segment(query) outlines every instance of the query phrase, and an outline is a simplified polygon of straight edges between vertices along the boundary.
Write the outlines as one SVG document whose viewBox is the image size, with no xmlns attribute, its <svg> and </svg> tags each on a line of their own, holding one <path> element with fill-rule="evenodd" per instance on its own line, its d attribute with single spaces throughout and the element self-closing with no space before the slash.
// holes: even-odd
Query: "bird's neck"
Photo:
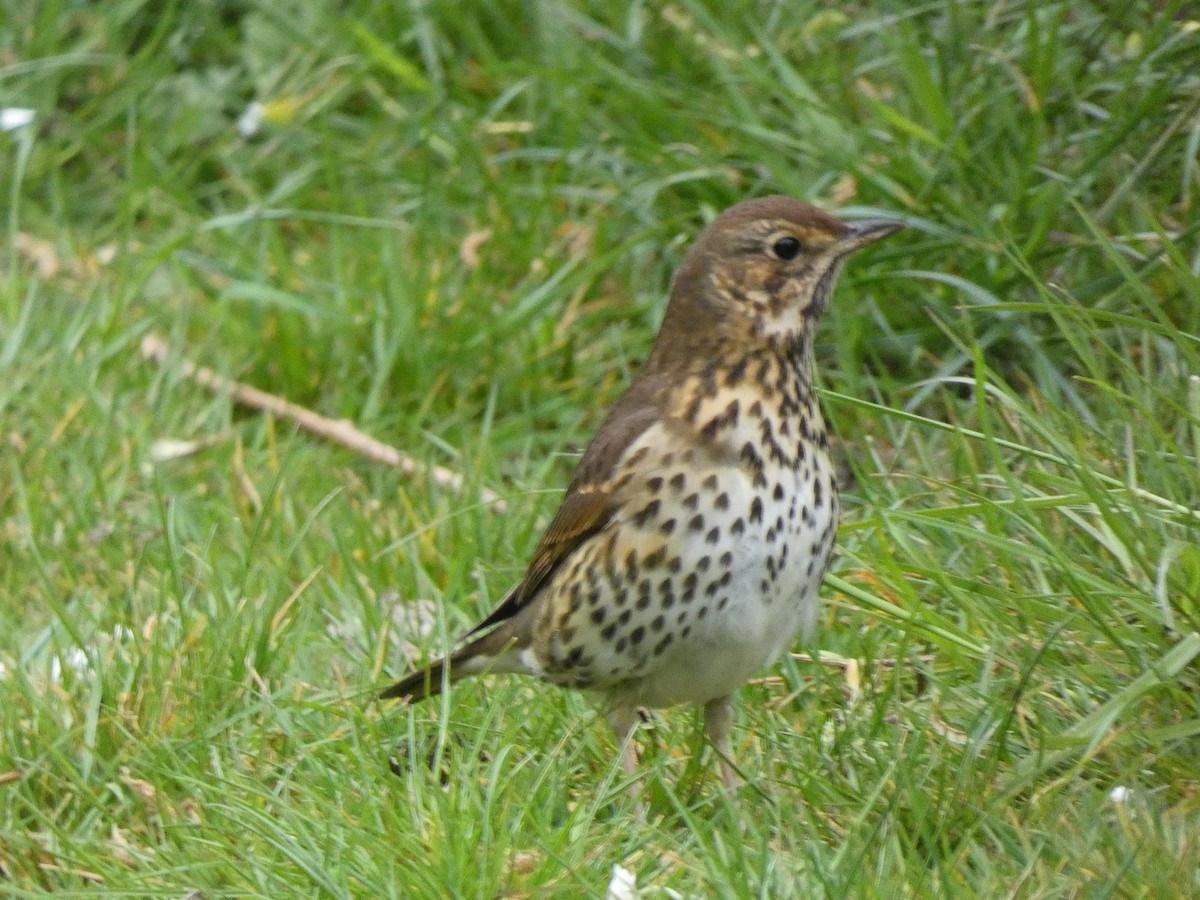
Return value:
<svg viewBox="0 0 1200 900">
<path fill-rule="evenodd" d="M 673 383 L 665 409 L 667 418 L 702 446 L 707 446 L 714 457 L 738 460 L 755 469 L 755 477 L 762 477 L 763 466 L 801 467 L 816 447 L 823 453 L 827 443 L 826 430 L 813 385 L 811 340 L 775 340 L 736 348 L 725 346 L 681 371 Z"/>
</svg>

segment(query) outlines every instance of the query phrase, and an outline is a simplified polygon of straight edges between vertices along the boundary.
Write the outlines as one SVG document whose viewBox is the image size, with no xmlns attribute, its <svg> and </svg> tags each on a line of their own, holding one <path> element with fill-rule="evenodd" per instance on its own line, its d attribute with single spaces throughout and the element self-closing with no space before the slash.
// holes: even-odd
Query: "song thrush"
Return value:
<svg viewBox="0 0 1200 900">
<path fill-rule="evenodd" d="M 736 204 L 715 219 L 687 253 L 675 277 L 662 325 L 644 369 L 608 415 L 579 463 L 562 504 L 535 550 L 525 575 L 454 653 L 384 690 L 381 697 L 422 700 L 465 676 L 499 672 L 528 674 L 560 686 L 595 691 L 605 699 L 626 772 L 632 775 L 637 760 L 629 739 L 639 709 L 685 703 L 703 705 L 706 733 L 718 751 L 724 784 L 736 786 L 728 748 L 733 693 L 756 671 L 778 659 L 798 634 L 810 635 L 818 612 L 818 592 L 833 549 L 838 516 L 835 476 L 813 381 L 813 338 L 843 262 L 850 253 L 900 229 L 895 221 L 843 222 L 793 198 L 773 196 Z"/>
</svg>

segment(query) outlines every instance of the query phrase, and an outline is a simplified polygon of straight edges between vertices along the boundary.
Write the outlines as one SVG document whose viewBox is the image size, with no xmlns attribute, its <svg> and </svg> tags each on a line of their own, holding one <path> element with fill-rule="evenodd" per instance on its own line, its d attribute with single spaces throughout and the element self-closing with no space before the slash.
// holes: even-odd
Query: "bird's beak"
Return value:
<svg viewBox="0 0 1200 900">
<path fill-rule="evenodd" d="M 881 219 L 846 222 L 847 234 L 838 241 L 837 248 L 840 255 L 851 252 L 887 237 L 905 227 L 903 223 L 895 220 Z"/>
</svg>

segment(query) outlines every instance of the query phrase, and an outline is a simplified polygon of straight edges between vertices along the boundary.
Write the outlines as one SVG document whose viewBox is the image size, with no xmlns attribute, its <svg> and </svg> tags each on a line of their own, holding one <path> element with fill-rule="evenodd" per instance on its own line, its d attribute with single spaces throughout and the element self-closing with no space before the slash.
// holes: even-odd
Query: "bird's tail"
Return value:
<svg viewBox="0 0 1200 900">
<path fill-rule="evenodd" d="M 409 675 L 379 693 L 379 699 L 406 699 L 413 704 L 441 694 L 444 688 L 464 678 L 490 671 L 524 671 L 520 668 L 511 668 L 505 664 L 506 650 L 510 648 L 513 640 L 509 629 L 503 626 L 459 648 L 449 656 Z"/>
<path fill-rule="evenodd" d="M 447 684 L 457 680 L 452 674 L 452 659 L 441 659 L 427 667 L 412 673 L 379 693 L 379 699 L 404 699 L 414 703 L 439 695 Z"/>
</svg>

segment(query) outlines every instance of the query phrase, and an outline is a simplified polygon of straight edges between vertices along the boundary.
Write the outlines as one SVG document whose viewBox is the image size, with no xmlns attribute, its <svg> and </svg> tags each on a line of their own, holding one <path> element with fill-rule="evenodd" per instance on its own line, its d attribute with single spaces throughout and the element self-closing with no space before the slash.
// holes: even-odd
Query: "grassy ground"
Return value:
<svg viewBox="0 0 1200 900">
<path fill-rule="evenodd" d="M 330 2 L 148 3 L 3 0 L 0 4 L 0 106 L 35 110 L 33 126 L 0 135 L 5 240 L 0 265 L 0 892 L 189 896 L 603 896 L 615 863 L 633 873 L 644 896 L 1194 896 L 1200 889 L 1200 339 L 1200 19 L 1189 2 L 783 3 Z M 826 408 L 854 476 L 818 645 L 861 663 L 862 693 L 852 702 L 838 670 L 792 661 L 744 691 L 734 745 L 749 785 L 733 805 L 723 799 L 691 714 L 670 710 L 642 732 L 651 822 L 635 822 L 603 720 L 585 698 L 509 678 L 462 685 L 441 702 L 406 711 L 371 704 L 371 691 L 480 615 L 519 574 L 582 445 L 647 351 L 673 265 L 706 219 L 732 201 L 774 191 L 904 217 L 912 229 L 853 261 L 818 342 Z M 469 480 L 465 494 L 417 481 L 208 393 L 138 353 L 146 334 L 163 334 L 177 353 L 360 427 Z M 196 453 L 162 460 L 163 440 L 200 442 Z M 507 498 L 504 517 L 475 502 L 481 486 Z M 246 137 L 236 122 L 257 101 L 263 121 Z"/>
</svg>

